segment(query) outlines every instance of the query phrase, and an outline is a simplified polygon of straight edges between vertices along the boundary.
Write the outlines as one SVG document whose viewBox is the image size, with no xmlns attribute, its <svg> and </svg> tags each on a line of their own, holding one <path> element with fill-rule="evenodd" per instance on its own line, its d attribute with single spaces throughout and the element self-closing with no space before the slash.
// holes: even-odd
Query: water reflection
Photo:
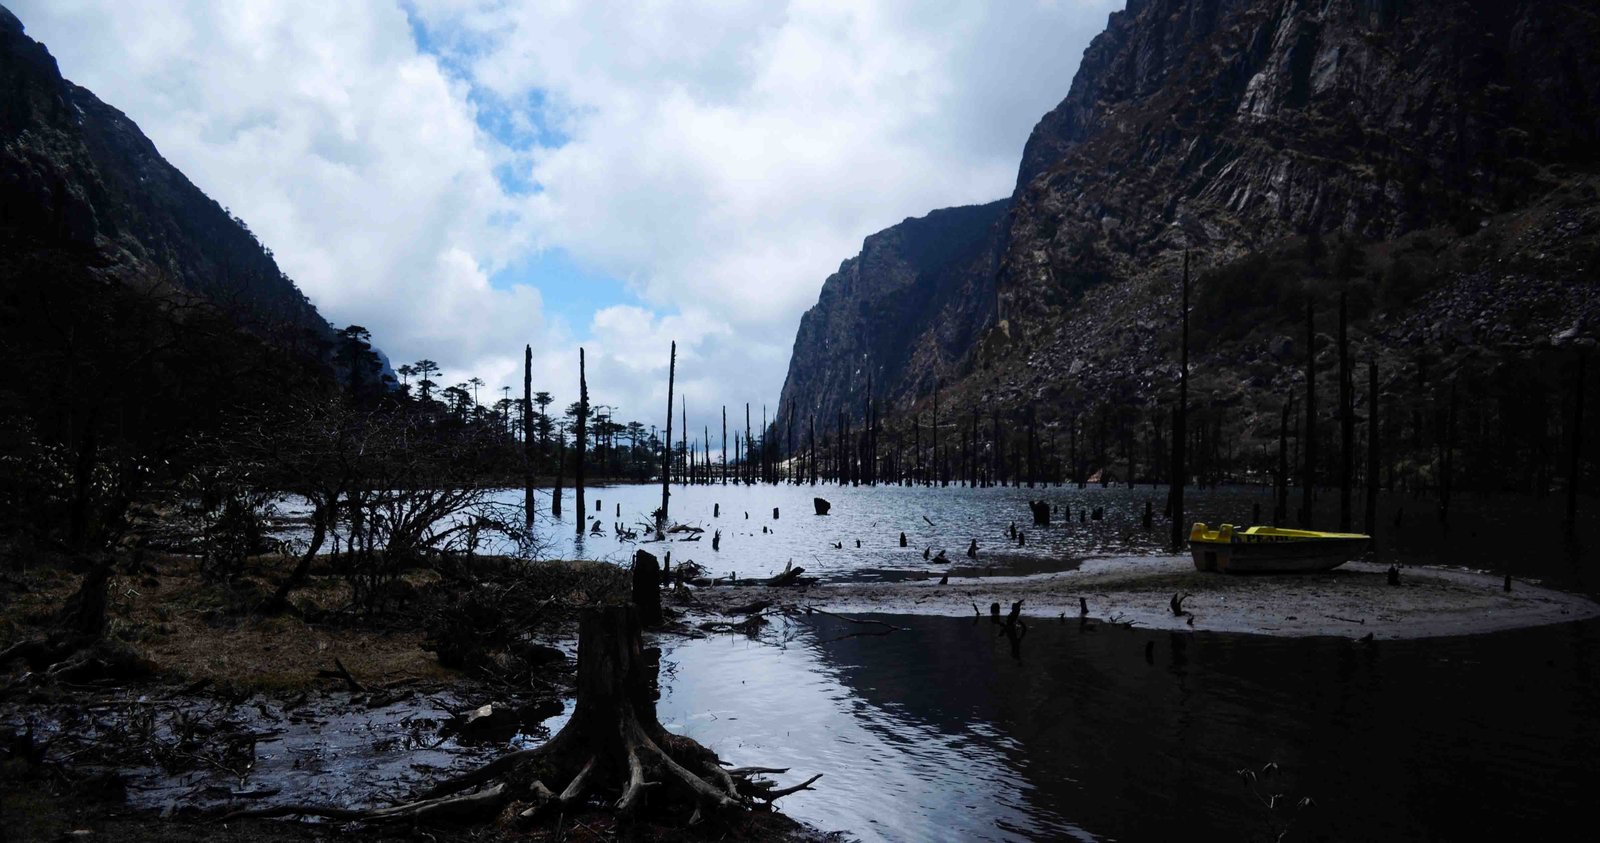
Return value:
<svg viewBox="0 0 1600 843">
<path fill-rule="evenodd" d="M 1527 837 L 1578 819 L 1600 778 L 1598 621 L 1475 637 L 1366 645 L 1339 641 L 1150 632 L 1073 619 L 1034 619 L 1013 658 L 1011 640 L 987 620 L 881 617 L 907 631 L 878 636 L 850 635 L 852 624 L 815 615 L 769 633 L 763 643 L 736 636 L 666 644 L 661 715 L 670 728 L 700 738 L 733 762 L 792 765 L 795 774 L 825 773 L 816 790 L 783 800 L 784 811 L 824 829 L 844 829 L 868 839 L 1270 839 L 1292 821 L 1291 839 L 1479 838 L 1501 834 Z M 1278 764 L 1255 785 L 1260 796 L 1283 793 L 1291 807 L 1268 810 L 1236 772 Z M 1292 802 L 1309 794 L 1317 807 L 1294 812 Z"/>
</svg>

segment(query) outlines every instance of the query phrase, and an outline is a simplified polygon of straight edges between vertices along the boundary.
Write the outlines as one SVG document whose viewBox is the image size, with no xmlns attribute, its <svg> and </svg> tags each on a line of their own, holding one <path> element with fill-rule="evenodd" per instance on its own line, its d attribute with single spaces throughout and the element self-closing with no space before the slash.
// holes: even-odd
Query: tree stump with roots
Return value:
<svg viewBox="0 0 1600 843">
<path fill-rule="evenodd" d="M 685 809 L 692 825 L 709 811 L 752 807 L 807 788 L 819 778 L 819 774 L 798 785 L 780 789 L 763 775 L 787 772 L 787 768 L 725 768 L 714 753 L 693 740 L 669 733 L 658 721 L 651 686 L 655 667 L 645 661 L 637 610 L 631 605 L 587 608 L 580 615 L 577 698 L 573 716 L 561 731 L 540 747 L 507 753 L 479 768 L 437 784 L 414 801 L 388 807 L 359 810 L 307 805 L 291 805 L 237 813 L 229 817 L 306 815 L 345 820 L 493 819 L 514 802 L 519 817 L 529 819 L 557 811 L 568 813 L 594 796 L 616 794 L 614 808 L 624 817 L 636 817 L 648 807 L 663 814 Z"/>
</svg>

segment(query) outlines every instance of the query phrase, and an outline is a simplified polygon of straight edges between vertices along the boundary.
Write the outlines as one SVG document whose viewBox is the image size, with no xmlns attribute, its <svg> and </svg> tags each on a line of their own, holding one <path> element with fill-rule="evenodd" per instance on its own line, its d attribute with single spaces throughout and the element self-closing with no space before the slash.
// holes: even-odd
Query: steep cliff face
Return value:
<svg viewBox="0 0 1600 843">
<path fill-rule="evenodd" d="M 1290 359 L 1270 359 L 1266 347 L 1294 329 L 1294 309 L 1327 301 L 1340 282 L 1359 286 L 1356 314 L 1369 338 L 1394 325 L 1432 324 L 1440 298 L 1409 289 L 1420 266 L 1427 286 L 1447 287 L 1491 261 L 1516 261 L 1536 289 L 1568 284 L 1594 250 L 1594 174 L 1600 171 L 1600 12 L 1587 3 L 1367 0 L 1130 0 L 1091 44 L 1063 102 L 1042 118 L 1026 144 L 1009 208 L 991 242 L 1000 254 L 994 277 L 970 283 L 985 295 L 958 312 L 987 311 L 982 330 L 946 332 L 970 341 L 921 366 L 882 371 L 874 389 L 901 410 L 927 393 L 909 386 L 943 374 L 953 400 L 1038 409 L 1050 427 L 1104 401 L 1154 411 L 1170 383 L 1175 282 L 1184 250 L 1192 250 L 1198 275 L 1216 270 L 1220 280 L 1199 292 L 1215 335 L 1198 335 L 1197 352 L 1231 397 L 1241 383 L 1276 389 Z M 889 349 L 853 347 L 852 368 L 818 344 L 821 337 L 887 335 L 885 325 L 907 326 L 906 313 L 885 309 L 877 321 L 819 303 L 800 332 L 785 391 L 786 405 L 852 408 L 845 399 Z M 1505 231 L 1558 242 L 1532 266 Z M 843 271 L 824 284 L 823 304 L 846 284 Z M 1343 249 L 1344 263 L 1314 258 L 1326 248 Z M 936 321 L 910 338 L 942 334 Z M 1592 284 L 1576 312 L 1592 311 Z M 1311 261 L 1288 261 L 1304 247 Z"/>
<path fill-rule="evenodd" d="M 1274 0 L 1155 0 L 1129 3 L 1087 52 L 1068 99 L 1038 125 L 1024 155 L 1001 280 L 1001 316 L 1030 337 L 1044 332 L 1087 286 L 1138 275 L 1152 258 L 1190 246 L 1226 258 L 1295 234 L 1338 232 L 1364 240 L 1383 240 L 1439 224 L 1472 226 L 1487 216 L 1516 208 L 1555 185 L 1542 169 L 1552 163 L 1591 164 L 1600 138 L 1600 30 L 1593 7 L 1577 3 L 1343 0 L 1315 3 Z"/>
<path fill-rule="evenodd" d="M 994 284 L 1007 201 L 941 210 L 902 223 L 866 238 L 860 254 L 845 261 L 825 282 L 817 304 L 802 317 L 777 419 L 778 430 L 785 430 L 792 415 L 797 437 L 806 431 L 813 417 L 820 430 L 831 428 L 840 411 L 858 418 L 864 415 L 870 380 L 871 398 L 892 405 L 931 393 L 936 379 L 953 377 L 982 330 L 991 325 L 994 308 Z"/>
<path fill-rule="evenodd" d="M 168 163 L 131 120 L 84 89 L 65 80 L 45 47 L 26 36 L 20 20 L 0 6 L 0 224 L 11 250 L 74 248 L 105 277 L 200 296 L 257 335 L 282 346 L 311 351 L 332 339 L 332 330 L 249 230 Z M 7 284 L 42 283 L 41 279 L 5 278 Z"/>
</svg>

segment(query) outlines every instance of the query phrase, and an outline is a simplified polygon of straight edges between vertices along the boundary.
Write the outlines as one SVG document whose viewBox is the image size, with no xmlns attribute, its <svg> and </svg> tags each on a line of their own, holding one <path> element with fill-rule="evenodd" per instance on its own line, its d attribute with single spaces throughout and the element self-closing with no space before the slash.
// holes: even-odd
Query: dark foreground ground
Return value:
<svg viewBox="0 0 1600 843">
<path fill-rule="evenodd" d="M 261 556 L 230 582 L 209 581 L 186 556 L 121 560 L 109 587 L 107 646 L 125 658 L 113 668 L 54 677 L 31 672 L 18 660 L 0 673 L 0 828 L 6 841 L 117 839 L 126 841 L 387 839 L 476 840 L 811 840 L 827 838 L 773 811 L 751 811 L 713 818 L 692 827 L 643 821 L 622 827 L 599 800 L 580 813 L 531 823 L 515 818 L 519 805 L 475 824 L 425 827 L 224 818 L 236 811 L 295 801 L 363 808 L 397 801 L 445 773 L 468 769 L 501 753 L 513 735 L 536 744 L 550 733 L 540 722 L 560 712 L 572 691 L 576 607 L 622 594 L 625 573 L 613 565 L 479 560 L 442 576 L 435 570 L 411 571 L 375 611 L 352 612 L 349 585 L 330 568 L 317 570 L 290 613 L 266 618 L 253 610 L 289 561 Z M 35 554 L 10 561 L 0 579 L 0 648 L 44 633 L 82 578 L 81 564 Z M 492 717 L 467 716 L 487 704 Z"/>
</svg>

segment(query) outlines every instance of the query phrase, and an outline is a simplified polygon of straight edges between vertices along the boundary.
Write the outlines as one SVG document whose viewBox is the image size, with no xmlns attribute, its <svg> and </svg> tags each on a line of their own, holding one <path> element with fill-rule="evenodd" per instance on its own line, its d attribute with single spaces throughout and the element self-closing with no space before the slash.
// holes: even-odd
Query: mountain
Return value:
<svg viewBox="0 0 1600 843">
<path fill-rule="evenodd" d="M 22 23 L 8 10 L 0 6 L 0 229 L 12 254 L 37 250 L 74 250 L 103 277 L 135 284 L 157 285 L 179 298 L 202 300 L 254 334 L 286 350 L 319 355 L 335 340 L 332 328 L 276 264 L 271 253 L 240 220 L 202 192 L 166 160 L 127 116 L 63 77 L 46 47 L 26 36 Z M 4 277 L 6 284 L 32 283 L 32 279 Z"/>
<path fill-rule="evenodd" d="M 1064 100 L 1038 123 L 1023 150 L 1016 187 L 996 223 L 972 219 L 946 236 L 999 253 L 990 278 L 963 254 L 949 267 L 918 265 L 918 277 L 960 277 L 971 298 L 948 301 L 932 319 L 913 296 L 901 308 L 859 281 L 872 246 L 913 221 L 869 237 L 863 253 L 826 281 L 797 338 L 778 421 L 844 406 L 857 420 L 867 372 L 891 419 L 928 404 L 934 378 L 944 380 L 946 407 L 1036 413 L 1050 436 L 1069 435 L 1094 417 L 1100 454 L 1136 449 L 1134 437 L 1158 441 L 1175 382 L 1178 281 L 1186 249 L 1195 270 L 1191 402 L 1213 413 L 1239 443 L 1276 435 L 1278 410 L 1299 377 L 1307 306 L 1319 322 L 1311 337 L 1321 373 L 1330 372 L 1328 338 L 1344 292 L 1360 359 L 1381 363 L 1385 391 L 1398 390 L 1399 378 L 1488 377 L 1498 389 L 1518 379 L 1532 352 L 1600 333 L 1600 297 L 1593 279 L 1600 250 L 1600 10 L 1588 3 L 1364 0 L 1131 0 L 1088 47 Z"/>
<path fill-rule="evenodd" d="M 952 371 L 988 324 L 994 310 L 995 280 L 1008 201 L 941 210 L 901 223 L 867 238 L 859 255 L 849 259 L 824 284 L 818 303 L 802 317 L 795 345 L 796 353 L 780 405 L 805 408 L 794 420 L 802 433 L 814 418 L 820 428 L 830 427 L 841 411 L 858 418 L 863 415 L 869 379 L 873 384 L 873 398 L 891 400 L 932 391 L 934 380 Z M 788 423 L 787 409 L 780 417 Z"/>
</svg>

